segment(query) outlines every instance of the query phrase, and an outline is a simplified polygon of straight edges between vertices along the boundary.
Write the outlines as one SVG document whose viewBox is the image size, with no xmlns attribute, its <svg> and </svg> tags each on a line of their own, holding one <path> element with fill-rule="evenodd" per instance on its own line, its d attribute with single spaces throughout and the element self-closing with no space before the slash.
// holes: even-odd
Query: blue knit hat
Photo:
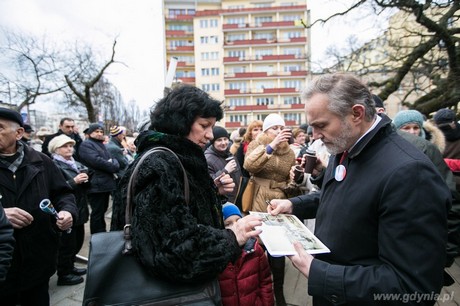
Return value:
<svg viewBox="0 0 460 306">
<path fill-rule="evenodd" d="M 423 128 L 423 126 L 424 118 L 422 114 L 416 110 L 403 110 L 399 112 L 398 112 L 394 118 L 393 123 L 398 130 L 403 126 L 410 123 L 415 123 L 420 127 L 420 131 L 421 131 L 419 136 L 425 138 L 425 134 Z"/>
<path fill-rule="evenodd" d="M 242 217 L 242 215 L 239 209 L 235 204 L 228 202 L 222 206 L 223 219 L 225 220 L 231 216 L 233 215 L 237 215 L 241 217 Z"/>
</svg>

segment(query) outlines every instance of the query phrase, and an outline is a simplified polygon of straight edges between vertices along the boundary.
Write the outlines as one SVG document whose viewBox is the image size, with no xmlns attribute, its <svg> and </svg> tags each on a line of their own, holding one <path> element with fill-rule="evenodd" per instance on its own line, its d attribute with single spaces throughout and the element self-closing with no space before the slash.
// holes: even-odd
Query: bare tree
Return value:
<svg viewBox="0 0 460 306">
<path fill-rule="evenodd" d="M 460 99 L 460 0 L 428 0 L 424 1 L 408 0 L 361 0 L 349 5 L 347 9 L 328 18 L 316 22 L 327 22 L 332 18 L 347 14 L 366 4 L 374 8 L 374 13 L 379 14 L 386 10 L 399 11 L 398 22 L 393 23 L 385 34 L 354 52 L 335 67 L 339 70 L 354 71 L 368 77 L 370 86 L 380 90 L 379 96 L 384 100 L 397 91 L 402 89 L 406 92 L 401 103 L 428 115 L 442 107 L 457 107 Z M 379 57 L 379 60 L 374 60 L 369 57 Z M 417 92 L 416 98 L 410 94 Z"/>
<path fill-rule="evenodd" d="M 81 46 L 75 47 L 72 58 L 75 60 L 69 64 L 69 73 L 65 75 L 65 80 L 71 92 L 66 94 L 71 106 L 72 105 L 83 105 L 87 111 L 88 119 L 91 123 L 97 121 L 97 115 L 99 110 L 94 100 L 94 96 L 93 91 L 97 84 L 102 78 L 106 70 L 111 64 L 116 63 L 115 58 L 115 49 L 117 41 L 115 39 L 112 48 L 112 52 L 109 60 L 108 60 L 102 65 L 97 62 L 97 58 L 94 53 L 91 47 L 87 46 L 83 48 Z"/>
<path fill-rule="evenodd" d="M 12 107 L 19 111 L 24 107 L 36 102 L 39 97 L 54 94 L 67 87 L 62 77 L 62 61 L 59 60 L 60 56 L 58 50 L 47 41 L 46 37 L 38 39 L 30 35 L 13 32 L 2 28 L 3 40 L 0 44 L 0 50 L 2 57 L 0 76 L 0 100 L 16 106 Z"/>
</svg>

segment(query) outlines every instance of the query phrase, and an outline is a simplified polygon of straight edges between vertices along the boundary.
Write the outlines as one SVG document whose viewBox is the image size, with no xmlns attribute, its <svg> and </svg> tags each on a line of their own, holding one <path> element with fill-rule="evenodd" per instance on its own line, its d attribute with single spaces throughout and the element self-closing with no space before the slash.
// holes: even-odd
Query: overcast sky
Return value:
<svg viewBox="0 0 460 306">
<path fill-rule="evenodd" d="M 0 10 L 2 14 L 0 25 L 15 31 L 21 31 L 39 36 L 46 34 L 47 37 L 69 42 L 79 41 L 91 43 L 94 49 L 109 56 L 113 40 L 117 37 L 116 59 L 126 65 L 115 64 L 110 67 L 108 77 L 120 91 L 125 102 L 135 99 L 141 109 L 146 109 L 162 96 L 165 76 L 161 0 L 135 0 L 131 1 L 119 0 L 0 0 Z M 357 36 L 360 42 L 368 41 L 379 32 L 373 20 L 351 18 L 338 18 L 326 26 L 317 25 L 312 28 L 312 58 L 314 62 L 324 59 L 324 52 L 329 45 L 343 46 L 347 37 L 353 34 Z M 309 0 L 307 5 L 311 12 L 312 21 L 328 16 L 344 7 L 343 3 L 350 3 L 352 0 Z"/>
</svg>

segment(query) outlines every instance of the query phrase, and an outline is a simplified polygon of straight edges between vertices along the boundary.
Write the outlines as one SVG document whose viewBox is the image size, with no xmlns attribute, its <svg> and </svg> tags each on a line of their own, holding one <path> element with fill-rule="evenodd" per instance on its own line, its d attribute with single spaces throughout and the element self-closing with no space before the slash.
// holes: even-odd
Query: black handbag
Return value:
<svg viewBox="0 0 460 306">
<path fill-rule="evenodd" d="M 90 241 L 87 277 L 85 287 L 83 305 L 91 306 L 108 305 L 215 305 L 221 305 L 220 287 L 217 279 L 204 283 L 185 284 L 173 283 L 158 278 L 146 272 L 142 265 L 131 253 L 131 236 L 132 200 L 134 181 L 137 176 L 139 167 L 145 158 L 152 153 L 160 151 L 168 151 L 177 158 L 184 174 L 184 189 L 186 205 L 189 203 L 189 188 L 187 176 L 184 168 L 176 154 L 167 148 L 163 147 L 158 147 L 150 150 L 143 155 L 137 164 L 129 180 L 127 193 L 126 214 L 126 223 L 124 231 L 117 231 L 93 234 Z"/>
</svg>

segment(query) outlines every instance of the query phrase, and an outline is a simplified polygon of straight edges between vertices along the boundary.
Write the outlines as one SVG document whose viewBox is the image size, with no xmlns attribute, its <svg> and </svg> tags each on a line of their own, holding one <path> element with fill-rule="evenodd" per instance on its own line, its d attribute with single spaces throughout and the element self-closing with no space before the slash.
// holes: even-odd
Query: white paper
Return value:
<svg viewBox="0 0 460 306">
<path fill-rule="evenodd" d="M 265 213 L 250 211 L 250 214 L 259 216 L 263 218 L 262 233 L 259 235 L 268 252 L 273 256 L 278 256 L 295 255 L 296 253 L 293 243 L 297 241 L 301 243 L 308 254 L 314 254 L 329 253 L 330 251 L 296 216 L 288 214 L 280 214 L 275 216 Z"/>
</svg>

